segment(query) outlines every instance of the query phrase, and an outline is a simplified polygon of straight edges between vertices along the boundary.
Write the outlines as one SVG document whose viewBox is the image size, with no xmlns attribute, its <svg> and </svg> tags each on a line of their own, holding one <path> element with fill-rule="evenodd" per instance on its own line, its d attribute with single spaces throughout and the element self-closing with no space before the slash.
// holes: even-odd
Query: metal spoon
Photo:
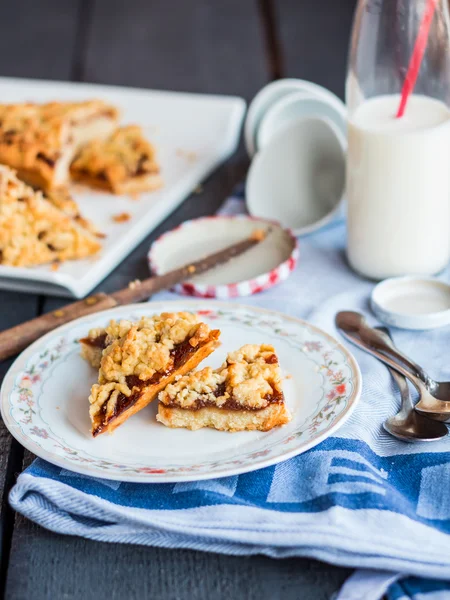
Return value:
<svg viewBox="0 0 450 600">
<path fill-rule="evenodd" d="M 431 420 L 419 413 L 415 412 L 406 378 L 390 367 L 387 368 L 395 381 L 400 391 L 401 397 L 401 406 L 400 410 L 396 415 L 385 420 L 383 426 L 388 433 L 402 441 L 410 442 L 423 441 L 436 441 L 448 435 L 448 429 L 444 424 L 438 421 Z M 385 327 L 376 327 L 376 329 L 392 340 L 389 330 Z"/>
<path fill-rule="evenodd" d="M 367 341 L 370 345 L 397 360 L 401 361 L 411 372 L 414 375 L 423 381 L 431 394 L 436 398 L 445 401 L 450 401 L 450 382 L 437 382 L 433 379 L 416 363 L 397 348 L 394 344 L 390 337 L 381 331 L 375 336 L 371 334 L 373 330 L 368 324 L 363 315 L 357 312 L 351 311 L 342 311 L 339 315 L 340 322 L 344 320 L 347 328 L 351 327 L 356 333 L 358 333 L 363 341 Z"/>
<path fill-rule="evenodd" d="M 432 419 L 445 422 L 450 422 L 450 401 L 442 401 L 434 397 L 428 390 L 424 382 L 390 357 L 377 350 L 374 346 L 383 347 L 383 349 L 387 346 L 384 341 L 384 335 L 375 329 L 371 328 L 366 324 L 361 329 L 360 322 L 355 329 L 355 321 L 354 316 L 361 317 L 358 313 L 347 312 L 345 311 L 336 314 L 336 326 L 348 340 L 402 374 L 415 386 L 419 393 L 420 398 L 419 402 L 415 405 L 415 410 L 420 412 Z"/>
</svg>

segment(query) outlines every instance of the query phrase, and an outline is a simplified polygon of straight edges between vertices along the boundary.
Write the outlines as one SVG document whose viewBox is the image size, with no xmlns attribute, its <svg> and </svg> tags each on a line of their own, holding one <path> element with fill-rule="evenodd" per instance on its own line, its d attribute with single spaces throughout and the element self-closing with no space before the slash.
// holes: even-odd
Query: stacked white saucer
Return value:
<svg viewBox="0 0 450 600">
<path fill-rule="evenodd" d="M 327 89 L 313 83 L 297 79 L 282 79 L 269 84 L 258 93 L 250 105 L 245 124 L 245 141 L 247 150 L 252 160 L 246 184 L 247 207 L 252 216 L 275 220 L 292 229 L 297 236 L 317 230 L 334 219 L 341 210 L 345 188 L 346 123 L 347 119 L 345 106 L 339 98 Z"/>
</svg>

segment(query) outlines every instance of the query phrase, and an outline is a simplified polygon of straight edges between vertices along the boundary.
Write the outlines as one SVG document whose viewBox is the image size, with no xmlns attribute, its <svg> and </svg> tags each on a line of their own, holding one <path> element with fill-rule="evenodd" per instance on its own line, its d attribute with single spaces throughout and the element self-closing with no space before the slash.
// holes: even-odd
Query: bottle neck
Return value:
<svg viewBox="0 0 450 600">
<path fill-rule="evenodd" d="M 402 90 L 424 14 L 431 0 L 359 0 L 355 14 L 349 52 L 349 63 L 346 86 L 346 97 L 350 115 L 366 99 L 382 95 L 400 94 Z M 434 98 L 448 105 L 450 100 L 450 25 L 448 0 L 434 0 L 436 4 L 431 22 L 427 41 L 414 89 L 414 93 Z"/>
</svg>

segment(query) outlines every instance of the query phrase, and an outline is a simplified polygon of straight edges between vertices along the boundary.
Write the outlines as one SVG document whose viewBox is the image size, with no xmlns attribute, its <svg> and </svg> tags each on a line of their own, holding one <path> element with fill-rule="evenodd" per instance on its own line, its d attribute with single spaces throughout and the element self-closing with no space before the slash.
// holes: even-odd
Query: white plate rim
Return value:
<svg viewBox="0 0 450 600">
<path fill-rule="evenodd" d="M 313 331 L 326 339 L 345 356 L 353 372 L 353 390 L 345 409 L 337 418 L 334 424 L 305 443 L 300 443 L 298 447 L 270 458 L 260 457 L 251 464 L 242 467 L 234 466 L 225 468 L 213 474 L 206 473 L 166 474 L 162 477 L 156 477 L 151 474 L 140 475 L 107 473 L 107 475 L 82 463 L 69 462 L 45 450 L 30 438 L 19 433 L 9 412 L 7 404 L 9 396 L 8 391 L 14 384 L 17 375 L 36 350 L 48 340 L 73 327 L 100 315 L 111 317 L 120 309 L 127 308 L 131 312 L 141 310 L 145 303 L 124 305 L 82 317 L 59 327 L 43 336 L 32 344 L 18 356 L 5 375 L 0 390 L 0 411 L 4 424 L 10 433 L 22 446 L 35 455 L 57 466 L 79 474 L 114 481 L 141 483 L 173 483 L 214 479 L 247 473 L 277 464 L 303 453 L 316 446 L 337 431 L 349 418 L 359 402 L 362 391 L 362 375 L 358 364 L 352 353 L 338 340 L 318 327 L 302 319 L 288 315 L 283 312 L 239 303 L 214 300 L 187 300 L 183 299 L 171 301 L 149 302 L 148 305 L 155 313 L 171 311 L 171 306 L 186 306 L 186 310 L 194 310 L 200 304 L 218 308 L 243 309 L 262 314 L 271 314 L 296 323 Z"/>
</svg>

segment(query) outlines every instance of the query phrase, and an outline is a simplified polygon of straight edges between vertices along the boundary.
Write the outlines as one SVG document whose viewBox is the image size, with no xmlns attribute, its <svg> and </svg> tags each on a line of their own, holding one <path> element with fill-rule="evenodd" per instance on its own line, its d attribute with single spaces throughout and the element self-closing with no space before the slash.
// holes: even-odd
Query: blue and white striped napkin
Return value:
<svg viewBox="0 0 450 600">
<path fill-rule="evenodd" d="M 450 439 L 429 445 L 408 445 L 392 439 L 382 429 L 383 420 L 394 413 L 399 404 L 399 396 L 386 368 L 364 353 L 352 348 L 360 364 L 364 381 L 363 397 L 353 416 L 336 435 L 304 454 L 279 465 L 248 474 L 217 480 L 175 484 L 137 484 L 112 482 L 78 475 L 37 459 L 20 477 L 9 495 L 13 508 L 45 527 L 66 534 L 78 535 L 97 540 L 193 549 L 242 555 L 261 553 L 274 557 L 309 556 L 338 565 L 352 566 L 358 569 L 341 590 L 339 600 L 378 600 L 386 592 L 389 599 L 441 600 L 450 596 L 450 541 Z M 335 223 L 327 229 L 301 239 L 299 265 L 290 278 L 280 286 L 246 300 L 251 303 L 276 309 L 307 319 L 339 338 L 334 325 L 334 314 L 340 309 L 354 309 L 369 313 L 368 298 L 372 285 L 360 279 L 349 270 L 344 259 L 345 229 L 344 223 Z M 439 379 L 450 380 L 450 361 L 446 360 L 450 338 L 450 328 L 419 333 L 393 331 L 397 344 Z M 238 194 L 225 205 L 226 212 L 243 212 L 243 199 Z M 157 298 L 171 297 L 169 292 Z M 448 281 L 449 271 L 442 276 Z"/>
</svg>

